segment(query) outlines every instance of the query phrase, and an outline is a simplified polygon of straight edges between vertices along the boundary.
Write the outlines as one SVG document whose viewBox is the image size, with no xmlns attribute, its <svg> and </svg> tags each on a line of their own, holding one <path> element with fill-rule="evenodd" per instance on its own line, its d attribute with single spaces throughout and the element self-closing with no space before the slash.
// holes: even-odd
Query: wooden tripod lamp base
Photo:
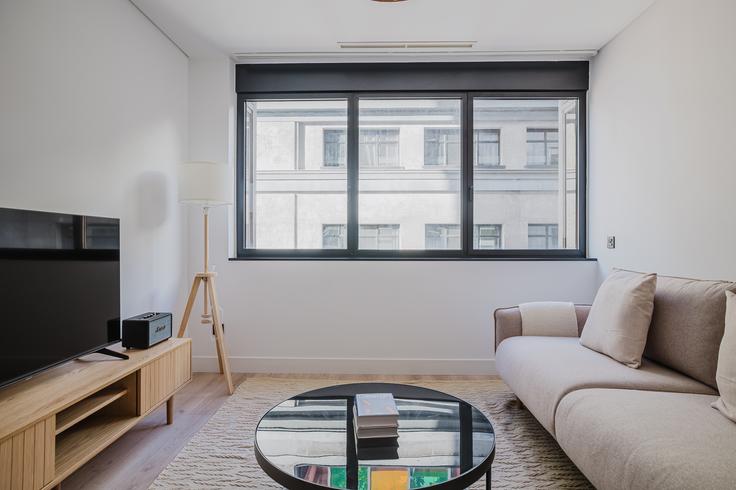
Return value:
<svg viewBox="0 0 736 490">
<path fill-rule="evenodd" d="M 211 323 L 216 340 L 216 344 L 220 373 L 225 375 L 229 393 L 232 394 L 234 390 L 229 363 L 225 347 L 223 326 L 220 316 L 220 309 L 215 286 L 215 273 L 210 271 L 209 262 L 209 208 L 227 205 L 232 202 L 232 186 L 230 182 L 231 173 L 227 165 L 208 161 L 190 161 L 183 164 L 180 171 L 179 194 L 180 202 L 201 206 L 203 213 L 204 251 L 203 272 L 195 274 L 178 333 L 178 337 L 182 337 L 185 332 L 200 286 L 204 288 L 203 311 L 201 323 L 206 324 Z M 207 311 L 211 306 L 211 314 Z"/>
<path fill-rule="evenodd" d="M 224 334 L 220 317 L 220 309 L 216 291 L 215 280 L 216 272 L 203 272 L 195 275 L 178 333 L 178 337 L 183 337 L 201 284 L 204 288 L 205 300 L 209 299 L 211 308 L 212 324 L 215 337 L 220 373 L 225 375 L 226 382 L 228 387 L 229 394 L 233 394 L 234 388 L 228 359 L 224 342 Z"/>
</svg>

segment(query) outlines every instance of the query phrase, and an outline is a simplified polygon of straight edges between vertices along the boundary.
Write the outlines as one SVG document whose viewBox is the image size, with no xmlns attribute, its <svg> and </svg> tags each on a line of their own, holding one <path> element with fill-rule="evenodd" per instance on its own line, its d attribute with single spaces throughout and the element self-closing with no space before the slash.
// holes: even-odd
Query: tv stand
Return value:
<svg viewBox="0 0 736 490">
<path fill-rule="evenodd" d="M 0 389 L 0 490 L 50 490 L 58 485 L 77 469 L 119 438 L 155 409 L 166 404 L 167 424 L 173 423 L 173 395 L 191 380 L 191 340 L 186 338 L 170 339 L 145 350 L 130 350 L 126 352 L 128 359 L 114 362 L 74 360 L 40 373 L 31 378 Z M 118 344 L 109 349 L 113 352 L 123 349 Z"/>
<path fill-rule="evenodd" d="M 130 358 L 129 356 L 123 353 L 119 352 L 107 348 L 103 348 L 96 351 L 94 352 L 100 354 L 109 356 L 124 360 L 129 360 Z"/>
</svg>

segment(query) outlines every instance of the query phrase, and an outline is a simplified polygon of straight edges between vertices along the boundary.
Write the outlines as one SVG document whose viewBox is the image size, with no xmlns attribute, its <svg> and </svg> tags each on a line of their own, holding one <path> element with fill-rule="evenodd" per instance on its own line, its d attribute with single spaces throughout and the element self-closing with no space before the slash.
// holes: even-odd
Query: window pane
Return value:
<svg viewBox="0 0 736 490">
<path fill-rule="evenodd" d="M 262 249 L 346 249 L 345 228 L 347 221 L 347 100 L 275 100 L 251 101 L 246 104 L 247 123 L 245 129 L 246 153 L 245 157 L 246 183 L 246 247 Z"/>
<path fill-rule="evenodd" d="M 358 199 L 360 230 L 359 249 L 423 250 L 430 247 L 427 237 L 426 225 L 441 222 L 456 224 L 461 222 L 460 166 L 461 99 L 364 99 L 359 100 L 359 116 L 361 147 L 359 153 L 359 194 Z M 457 236 L 447 236 L 434 243 L 450 249 L 460 250 L 459 226 Z M 377 226 L 370 223 L 392 223 L 395 228 L 383 228 L 376 230 L 376 236 L 369 238 L 363 226 Z"/>
<path fill-rule="evenodd" d="M 478 98 L 473 101 L 475 135 L 473 177 L 473 248 L 478 250 L 490 248 L 517 249 L 574 249 L 578 247 L 577 150 L 578 142 L 577 99 L 504 99 Z M 491 136 L 483 132 L 488 129 L 495 129 L 503 143 L 485 143 Z M 498 155 L 496 169 L 490 163 L 496 150 Z M 492 236 L 489 226 L 498 226 L 498 236 Z M 498 145 L 498 150 L 484 145 Z"/>
</svg>

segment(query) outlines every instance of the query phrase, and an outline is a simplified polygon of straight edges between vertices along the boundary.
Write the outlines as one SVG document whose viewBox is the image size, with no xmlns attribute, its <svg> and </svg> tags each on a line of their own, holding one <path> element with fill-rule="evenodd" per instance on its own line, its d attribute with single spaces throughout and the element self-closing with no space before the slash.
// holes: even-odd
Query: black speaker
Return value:
<svg viewBox="0 0 736 490">
<path fill-rule="evenodd" d="M 146 349 L 167 339 L 172 336 L 172 313 L 151 312 L 128 318 L 122 322 L 122 346 L 126 348 Z"/>
</svg>

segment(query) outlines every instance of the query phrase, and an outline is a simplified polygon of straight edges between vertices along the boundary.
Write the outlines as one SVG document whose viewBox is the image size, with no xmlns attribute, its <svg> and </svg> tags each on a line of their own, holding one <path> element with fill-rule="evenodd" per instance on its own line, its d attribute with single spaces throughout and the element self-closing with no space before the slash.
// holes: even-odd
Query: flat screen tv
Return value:
<svg viewBox="0 0 736 490">
<path fill-rule="evenodd" d="M 119 219 L 0 208 L 0 388 L 66 361 L 94 352 L 120 340 L 120 310 Z"/>
</svg>

